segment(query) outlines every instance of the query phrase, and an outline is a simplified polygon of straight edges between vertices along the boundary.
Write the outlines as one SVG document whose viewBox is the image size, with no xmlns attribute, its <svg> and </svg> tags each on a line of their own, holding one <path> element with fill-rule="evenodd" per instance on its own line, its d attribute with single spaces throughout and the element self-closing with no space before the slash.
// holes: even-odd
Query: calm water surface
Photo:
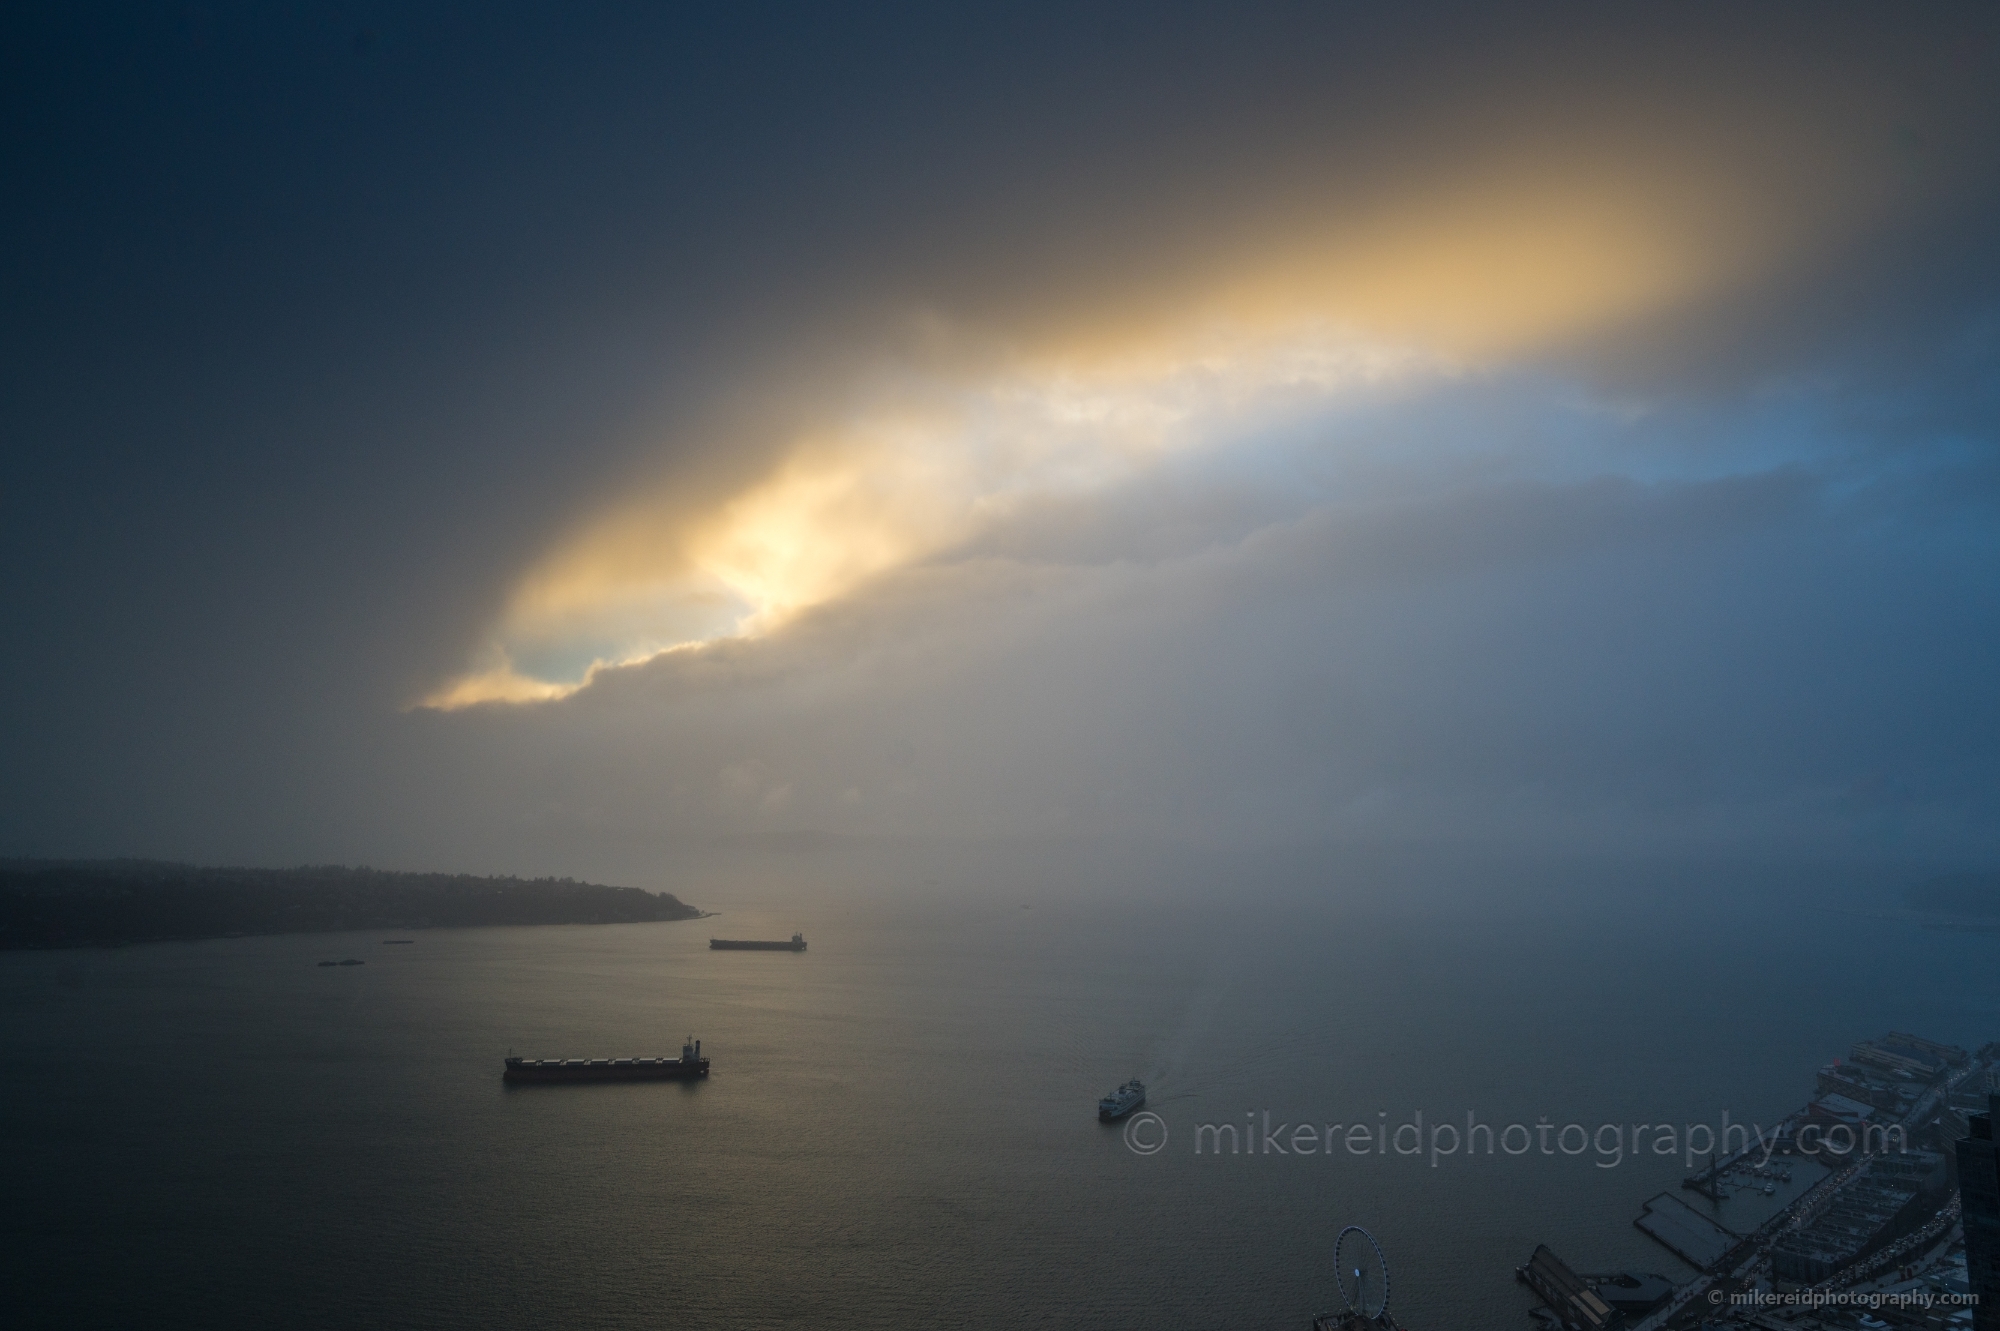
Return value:
<svg viewBox="0 0 2000 1331">
<path fill-rule="evenodd" d="M 1343 1223 L 1367 1224 L 1389 1249 L 1399 1316 L 1414 1331 L 1523 1331 L 1529 1298 L 1510 1273 L 1542 1241 L 1583 1269 L 1685 1270 L 1629 1223 L 1646 1197 L 1679 1181 L 1682 1159 L 1581 1156 L 1194 1155 L 1196 1123 L 1351 1124 L 1477 1118 L 1495 1124 L 1774 1120 L 1806 1098 L 1813 1069 L 1856 1038 L 1900 1027 L 1972 1045 L 2000 1034 L 2000 981 L 1984 937 L 1925 930 L 1861 890 L 1831 896 L 1796 875 L 1276 866 L 1189 862 L 1121 869 L 1055 856 L 926 852 L 886 858 L 774 857 L 659 880 L 722 917 L 677 924 L 415 932 L 412 947 L 382 947 L 380 934 L 253 938 L 99 951 L 0 955 L 10 1304 L 33 1325 L 512 1327 L 1298 1327 L 1335 1300 L 1329 1247 Z M 498 1077 L 507 1050 L 555 1057 L 672 1053 L 691 1031 L 715 1061 L 706 1083 L 506 1088 Z M 1093 1118 L 1095 1099 L 1131 1075 L 1146 1076 L 1168 1145 L 1142 1158 Z M 812 942 L 806 955 L 709 953 L 709 936 L 785 936 L 797 928 Z"/>
</svg>

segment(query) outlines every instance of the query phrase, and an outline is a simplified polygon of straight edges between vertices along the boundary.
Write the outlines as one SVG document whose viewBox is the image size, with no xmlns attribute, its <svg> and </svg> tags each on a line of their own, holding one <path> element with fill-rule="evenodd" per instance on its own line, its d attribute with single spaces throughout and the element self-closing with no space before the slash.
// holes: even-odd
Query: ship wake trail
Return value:
<svg viewBox="0 0 2000 1331">
<path fill-rule="evenodd" d="M 1161 1046 L 1149 1063 L 1145 1079 L 1149 1084 L 1162 1083 L 1184 1087 L 1175 1098 L 1200 1093 L 1212 1079 L 1188 1074 L 1192 1056 L 1197 1049 L 1202 1050 L 1202 1061 L 1194 1066 L 1208 1067 L 1209 1045 L 1208 1034 L 1214 1024 L 1229 984 L 1228 978 L 1212 970 L 1189 1000 L 1178 1028 L 1161 1042 Z M 1236 966 L 1230 965 L 1226 971 L 1233 972 Z"/>
</svg>

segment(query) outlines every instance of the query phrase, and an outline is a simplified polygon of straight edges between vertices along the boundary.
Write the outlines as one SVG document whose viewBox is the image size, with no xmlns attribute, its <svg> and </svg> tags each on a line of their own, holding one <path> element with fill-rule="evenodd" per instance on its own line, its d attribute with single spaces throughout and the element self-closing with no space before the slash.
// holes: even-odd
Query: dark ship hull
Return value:
<svg viewBox="0 0 2000 1331">
<path fill-rule="evenodd" d="M 532 1059 L 510 1056 L 506 1059 L 503 1080 L 515 1083 L 558 1083 L 681 1080 L 701 1078 L 708 1076 L 710 1060 L 700 1053 L 698 1041 L 684 1046 L 681 1058 L 553 1059 Z"/>
<path fill-rule="evenodd" d="M 692 1079 L 707 1076 L 710 1061 L 705 1057 L 688 1064 L 676 1059 L 556 1060 L 511 1059 L 507 1061 L 503 1080 L 510 1082 L 550 1083 Z"/>
<path fill-rule="evenodd" d="M 807 945 L 803 939 L 797 937 L 788 941 L 740 940 L 711 939 L 710 946 L 712 950 L 760 950 L 802 952 L 806 950 Z"/>
</svg>

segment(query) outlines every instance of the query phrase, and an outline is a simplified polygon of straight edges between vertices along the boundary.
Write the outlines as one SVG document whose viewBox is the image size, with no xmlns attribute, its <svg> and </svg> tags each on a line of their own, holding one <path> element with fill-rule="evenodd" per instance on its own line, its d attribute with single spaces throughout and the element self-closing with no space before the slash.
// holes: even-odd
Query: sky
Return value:
<svg viewBox="0 0 2000 1331">
<path fill-rule="evenodd" d="M 16 6 L 0 22 L 0 559 L 0 853 L 535 872 L 602 872 L 695 844 L 794 838 L 1106 838 L 1222 846 L 1375 842 L 2000 864 L 2000 13 L 1990 5 L 1363 6 L 1269 5 L 774 6 L 753 4 Z"/>
</svg>

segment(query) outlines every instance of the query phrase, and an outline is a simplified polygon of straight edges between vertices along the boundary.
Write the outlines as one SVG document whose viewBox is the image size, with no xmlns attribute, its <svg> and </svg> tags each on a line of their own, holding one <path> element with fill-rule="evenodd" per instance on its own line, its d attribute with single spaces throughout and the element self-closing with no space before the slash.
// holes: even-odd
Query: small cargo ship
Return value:
<svg viewBox="0 0 2000 1331">
<path fill-rule="evenodd" d="M 1100 1121 L 1108 1122 L 1125 1117 L 1145 1104 L 1145 1088 L 1138 1079 L 1133 1079 L 1120 1086 L 1116 1091 L 1100 1100 L 1098 1110 Z"/>
<path fill-rule="evenodd" d="M 678 1059 L 654 1057 L 575 1059 L 533 1059 L 511 1056 L 506 1058 L 503 1080 L 510 1082 L 556 1083 L 684 1079 L 702 1078 L 708 1075 L 711 1060 L 701 1054 L 701 1042 L 689 1037 Z"/>
<path fill-rule="evenodd" d="M 711 939 L 710 946 L 712 950 L 775 950 L 802 952 L 808 947 L 801 933 L 795 933 L 789 941 L 771 940 L 743 940 Z"/>
</svg>

